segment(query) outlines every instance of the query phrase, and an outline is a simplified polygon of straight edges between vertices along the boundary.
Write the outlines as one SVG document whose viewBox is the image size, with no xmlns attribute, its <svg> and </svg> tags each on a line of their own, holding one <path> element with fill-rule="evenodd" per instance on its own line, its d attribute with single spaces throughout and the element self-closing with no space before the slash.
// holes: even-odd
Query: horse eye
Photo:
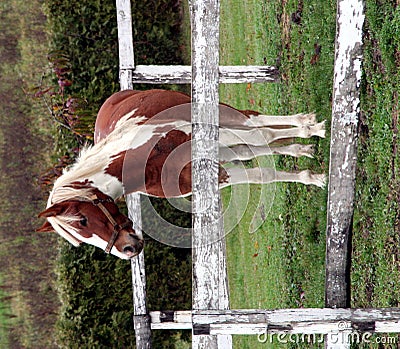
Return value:
<svg viewBox="0 0 400 349">
<path fill-rule="evenodd" d="M 84 217 L 82 219 L 81 217 L 80 224 L 83 226 L 87 226 L 87 219 L 88 218 Z"/>
</svg>

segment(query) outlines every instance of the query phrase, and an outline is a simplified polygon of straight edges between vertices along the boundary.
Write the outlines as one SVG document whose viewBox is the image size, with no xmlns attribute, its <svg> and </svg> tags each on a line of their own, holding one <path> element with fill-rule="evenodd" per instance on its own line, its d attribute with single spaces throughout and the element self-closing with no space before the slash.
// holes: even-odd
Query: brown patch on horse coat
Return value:
<svg viewBox="0 0 400 349">
<path fill-rule="evenodd" d="M 136 109 L 137 109 L 132 117 L 144 116 L 150 118 L 165 110 L 178 105 L 190 103 L 191 99 L 188 95 L 176 91 L 156 90 L 142 91 L 126 90 L 115 93 L 107 99 L 100 109 L 97 116 L 95 127 L 95 141 L 97 142 L 108 135 L 114 128 L 119 119 Z"/>
<path fill-rule="evenodd" d="M 149 195 L 164 198 L 177 197 L 187 195 L 191 192 L 191 135 L 178 130 L 171 130 L 161 137 L 158 134 L 152 137 L 149 141 L 137 148 L 122 152 L 116 155 L 111 163 L 106 170 L 106 173 L 116 177 L 123 183 L 124 187 L 125 193 L 138 192 L 145 193 Z M 229 176 L 224 169 L 220 166 L 220 182 L 227 182 Z"/>
<path fill-rule="evenodd" d="M 191 151 L 190 146 L 191 136 L 179 130 L 171 130 L 163 136 L 157 135 L 153 136 L 149 141 L 135 149 L 131 149 L 127 151 L 117 154 L 106 170 L 107 173 L 118 178 L 124 185 L 125 193 L 136 192 L 141 192 L 152 196 L 163 197 L 175 197 L 185 195 L 191 191 Z M 177 164 L 183 164 L 178 167 Z"/>
</svg>

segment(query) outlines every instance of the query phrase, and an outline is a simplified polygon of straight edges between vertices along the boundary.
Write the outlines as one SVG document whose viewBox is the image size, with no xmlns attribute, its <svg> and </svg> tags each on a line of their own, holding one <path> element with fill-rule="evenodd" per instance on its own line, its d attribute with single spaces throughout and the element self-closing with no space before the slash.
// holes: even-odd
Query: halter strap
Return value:
<svg viewBox="0 0 400 349">
<path fill-rule="evenodd" d="M 94 205 L 100 208 L 101 212 L 102 211 L 109 221 L 113 226 L 113 232 L 111 237 L 105 249 L 105 253 L 109 254 L 119 234 L 120 230 L 121 230 L 129 226 L 130 226 L 130 222 L 128 221 L 121 225 L 118 224 L 107 209 L 103 204 L 105 202 L 113 202 L 115 201 L 111 198 L 104 199 L 100 199 L 95 195 L 94 195 L 90 198 L 93 205 Z"/>
</svg>

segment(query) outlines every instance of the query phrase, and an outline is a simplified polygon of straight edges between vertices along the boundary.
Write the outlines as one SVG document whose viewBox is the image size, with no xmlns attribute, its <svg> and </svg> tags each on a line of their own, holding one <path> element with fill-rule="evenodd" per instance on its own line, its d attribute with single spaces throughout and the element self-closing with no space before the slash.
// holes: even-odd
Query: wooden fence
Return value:
<svg viewBox="0 0 400 349">
<path fill-rule="evenodd" d="M 228 334 L 247 335 L 259 335 L 280 333 L 287 334 L 299 333 L 312 334 L 323 334 L 336 333 L 342 330 L 375 333 L 381 333 L 400 332 L 400 308 L 391 309 L 383 308 L 366 309 L 332 308 L 304 308 L 300 309 L 257 310 L 253 309 L 229 310 L 207 310 L 156 312 L 151 312 L 152 329 L 193 329 L 195 335 L 205 334 L 214 335 Z"/>
<path fill-rule="evenodd" d="M 337 25 L 330 164 L 328 195 L 326 269 L 326 309 L 229 310 L 229 296 L 226 271 L 225 246 L 220 210 L 220 200 L 217 182 L 218 144 L 218 83 L 275 82 L 278 78 L 277 68 L 265 66 L 259 67 L 244 66 L 222 67 L 218 66 L 219 28 L 219 0 L 190 0 L 192 31 L 192 66 L 135 66 L 134 61 L 130 0 L 117 0 L 118 27 L 120 54 L 120 75 L 121 89 L 132 88 L 132 83 L 192 83 L 192 133 L 193 206 L 194 216 L 192 245 L 193 249 L 193 310 L 168 312 L 162 311 L 148 313 L 146 306 L 144 259 L 143 253 L 132 260 L 133 293 L 134 297 L 134 320 L 137 348 L 151 348 L 151 329 L 193 329 L 193 348 L 232 348 L 230 334 L 247 334 L 264 335 L 278 333 L 289 334 L 298 333 L 327 335 L 325 347 L 347 348 L 351 345 L 344 336 L 332 338 L 339 331 L 348 334 L 387 332 L 400 332 L 400 309 L 350 309 L 349 271 L 351 231 L 353 211 L 357 134 L 359 111 L 359 88 L 361 76 L 361 65 L 362 29 L 364 17 L 363 0 L 337 0 Z M 137 229 L 141 226 L 140 200 L 137 194 L 129 194 L 127 199 L 130 215 Z M 206 244 L 211 239 L 217 243 Z"/>
</svg>

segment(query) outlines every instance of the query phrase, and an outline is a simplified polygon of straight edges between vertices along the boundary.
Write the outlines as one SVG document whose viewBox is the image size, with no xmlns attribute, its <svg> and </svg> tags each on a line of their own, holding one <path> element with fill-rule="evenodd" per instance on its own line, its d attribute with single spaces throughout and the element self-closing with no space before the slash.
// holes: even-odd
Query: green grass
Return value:
<svg viewBox="0 0 400 349">
<path fill-rule="evenodd" d="M 335 15 L 332 11 L 333 6 L 330 2 L 318 7 L 316 3 L 303 4 L 310 10 L 303 12 L 302 26 L 291 23 L 290 19 L 283 20 L 298 8 L 294 4 L 281 8 L 276 2 L 267 4 L 260 8 L 255 4 L 241 2 L 241 8 L 232 12 L 231 4 L 223 3 L 221 36 L 222 64 L 265 64 L 275 65 L 277 61 L 281 62 L 280 68 L 283 80 L 276 84 L 232 85 L 221 85 L 221 99 L 239 108 L 252 108 L 268 114 L 315 111 L 321 120 L 330 118 L 330 105 L 332 78 L 334 33 L 325 28 L 322 32 L 319 23 L 311 22 L 311 17 L 322 16 L 330 27 L 334 28 Z M 318 238 L 325 228 L 325 190 L 294 184 L 278 183 L 276 187 L 275 197 L 266 199 L 273 200 L 273 205 L 264 226 L 254 236 L 278 243 L 277 256 L 286 258 L 288 253 L 293 253 L 296 258 L 304 249 L 305 255 L 298 259 L 303 264 L 302 258 L 309 259 L 308 263 L 315 263 L 314 257 L 306 256 L 318 249 L 317 256 L 323 249 L 323 239 Z M 325 162 L 329 147 L 329 140 L 310 140 L 317 145 L 316 159 L 294 159 L 287 157 L 275 158 L 275 166 L 280 169 L 297 169 L 310 168 L 316 171 L 325 172 L 327 166 Z M 313 54 L 315 41 L 323 47 L 318 64 L 311 65 L 310 60 Z M 310 303 L 321 304 L 323 287 L 318 287 L 317 295 L 312 295 L 314 299 Z M 274 306 L 283 306 L 279 302 L 287 305 L 295 303 L 281 295 L 278 302 L 274 302 Z M 270 274 L 279 274 L 279 269 L 283 267 L 282 258 L 276 273 L 272 269 Z M 243 27 L 234 25 L 233 23 L 246 23 Z M 225 10 L 230 20 L 224 21 Z M 308 275 L 310 279 L 321 277 Z M 307 251 L 307 245 L 312 246 L 311 250 Z M 290 290 L 286 289 L 284 294 L 288 295 Z M 301 61 L 298 56 L 304 56 Z M 251 21 L 244 20 L 251 17 Z M 293 250 L 288 251 L 287 246 Z M 279 23 L 277 17 L 281 18 Z"/>
<path fill-rule="evenodd" d="M 362 109 L 363 113 L 357 177 L 357 190 L 354 225 L 352 273 L 352 306 L 398 306 L 400 297 L 399 258 L 399 161 L 398 150 L 399 72 L 400 12 L 388 0 L 378 6 L 367 0 L 367 34 L 365 41 L 364 77 L 362 93 Z M 241 109 L 255 109 L 269 114 L 278 113 L 282 114 L 315 111 L 320 119 L 330 120 L 333 76 L 336 1 L 302 1 L 300 25 L 292 21 L 292 16 L 299 8 L 298 1 L 281 1 L 261 2 L 250 1 L 221 1 L 221 64 L 278 65 L 283 79 L 278 84 L 224 85 L 220 87 L 221 100 Z M 246 230 L 251 211 L 227 238 L 231 308 L 323 307 L 324 303 L 326 204 L 326 191 L 297 184 L 276 184 L 275 196 L 266 197 L 265 202 L 274 201 L 264 225 L 253 235 Z M 316 143 L 315 159 L 275 158 L 276 168 L 291 170 L 309 168 L 316 172 L 328 172 L 329 140 L 310 140 Z M 237 348 L 259 348 L 267 346 L 257 342 L 257 338 L 238 336 L 234 342 Z M 320 46 L 320 54 L 316 53 L 316 46 Z"/>
<path fill-rule="evenodd" d="M 290 2 L 284 7 L 278 2 L 263 3 L 254 1 L 238 2 L 234 4 L 222 1 L 221 6 L 221 64 L 264 65 L 279 65 L 283 81 L 275 84 L 221 85 L 221 100 L 241 109 L 255 109 L 267 114 L 284 114 L 315 111 L 320 119 L 329 119 L 332 84 L 333 50 L 335 21 L 334 2 L 304 1 L 301 26 L 290 21 L 291 14 L 297 10 L 297 2 Z M 264 224 L 253 235 L 248 232 L 246 221 L 250 218 L 245 215 L 243 220 L 227 239 L 231 308 L 249 308 L 320 307 L 324 305 L 324 278 L 326 199 L 325 190 L 294 184 L 277 183 L 274 195 L 267 192 L 263 200 L 266 206 L 273 202 Z M 329 140 L 310 140 L 315 143 L 317 151 L 314 160 L 282 157 L 274 159 L 276 168 L 290 170 L 310 168 L 317 172 L 324 172 L 327 168 L 329 147 Z M 236 348 L 265 348 L 267 344 L 259 343 L 256 336 L 236 336 L 234 342 Z M 310 63 L 315 52 L 314 43 L 322 47 L 317 64 Z"/>
<path fill-rule="evenodd" d="M 9 324 L 10 308 L 8 302 L 4 302 L 4 299 L 6 299 L 7 295 L 3 290 L 4 289 L 0 289 L 0 347 L 3 348 L 7 348 L 9 343 L 8 338 L 8 330 Z M 3 279 L 4 279 L 1 274 L 0 277 L 0 286 L 4 286 L 3 283 Z"/>
<path fill-rule="evenodd" d="M 399 159 L 398 150 L 399 103 L 398 92 L 400 88 L 399 59 L 400 25 L 400 9 L 385 1 L 380 7 L 372 2 L 367 4 L 367 9 L 364 74 L 362 101 L 364 114 L 359 153 L 359 164 L 357 188 L 357 207 L 354 221 L 355 227 L 354 238 L 355 244 L 353 254 L 353 283 L 360 286 L 353 289 L 353 304 L 360 306 L 399 306 L 400 299 L 399 226 Z"/>
</svg>

